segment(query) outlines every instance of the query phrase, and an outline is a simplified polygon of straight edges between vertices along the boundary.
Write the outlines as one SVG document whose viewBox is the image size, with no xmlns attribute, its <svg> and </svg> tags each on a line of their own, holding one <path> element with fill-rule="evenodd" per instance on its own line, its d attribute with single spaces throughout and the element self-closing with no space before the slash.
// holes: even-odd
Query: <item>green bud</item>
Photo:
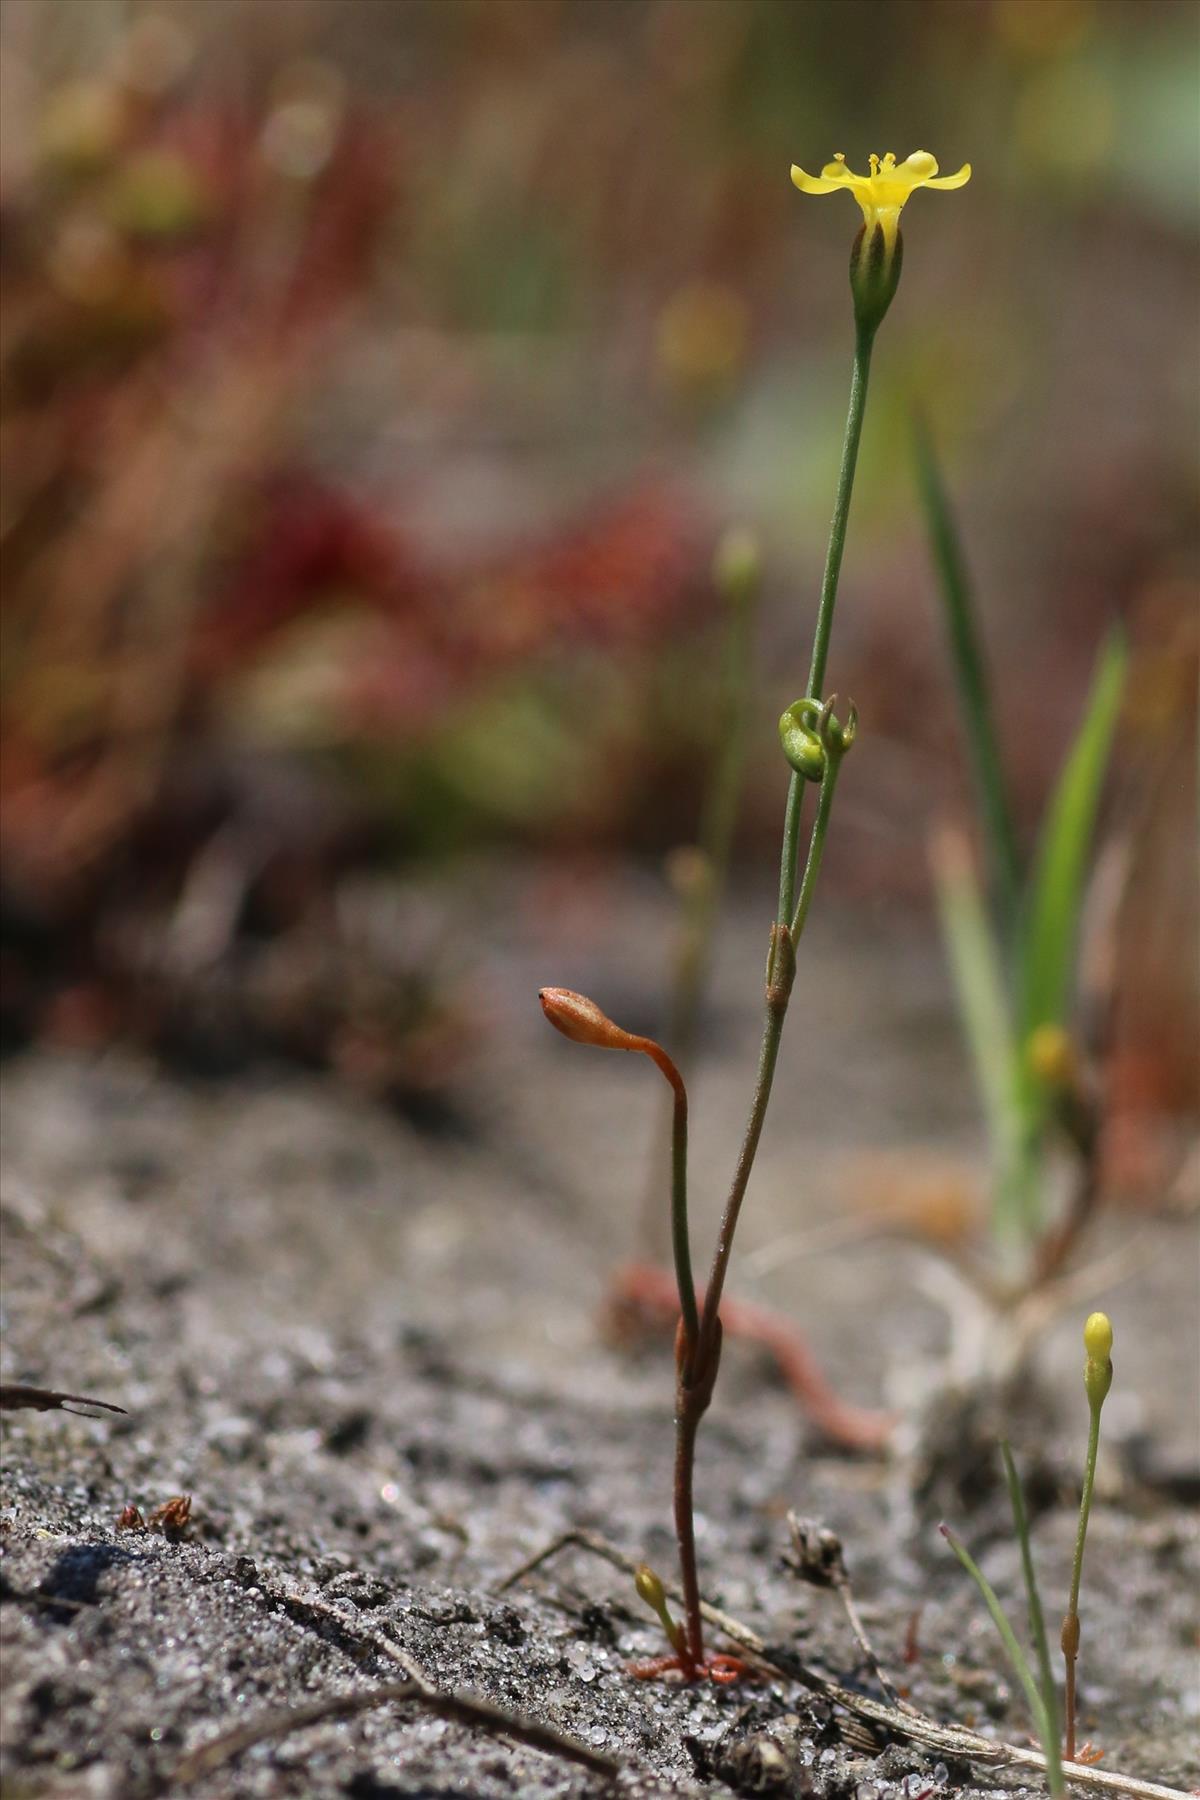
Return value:
<svg viewBox="0 0 1200 1800">
<path fill-rule="evenodd" d="M 779 723 L 780 739 L 784 754 L 792 768 L 808 780 L 820 782 L 823 777 L 826 759 L 826 750 L 816 726 L 821 710 L 817 702 L 809 699 L 800 699 L 788 708 L 781 716 Z"/>
<path fill-rule="evenodd" d="M 822 703 L 809 697 L 799 699 L 780 717 L 779 728 L 781 745 L 789 764 L 806 779 L 821 782 L 829 755 L 839 757 L 849 750 L 856 736 L 858 717 L 856 708 L 851 704 L 845 724 L 841 724 L 833 714 L 834 698 Z"/>
<path fill-rule="evenodd" d="M 903 257 L 903 240 L 898 228 L 893 224 L 890 237 L 878 221 L 873 221 L 870 226 L 864 224 L 855 238 L 850 261 L 850 282 L 854 303 L 856 321 L 861 332 L 872 336 L 887 312 L 899 283 Z"/>
</svg>

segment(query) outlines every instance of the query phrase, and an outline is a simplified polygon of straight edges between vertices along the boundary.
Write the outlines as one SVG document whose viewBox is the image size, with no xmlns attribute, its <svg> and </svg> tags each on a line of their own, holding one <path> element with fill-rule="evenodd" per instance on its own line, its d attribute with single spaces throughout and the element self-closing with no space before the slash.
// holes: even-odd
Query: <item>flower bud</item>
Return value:
<svg viewBox="0 0 1200 1800">
<path fill-rule="evenodd" d="M 903 257 L 903 240 L 898 228 L 894 226 L 890 237 L 878 219 L 861 227 L 854 241 L 850 262 L 850 281 L 857 324 L 861 333 L 871 337 L 882 321 L 895 294 L 900 277 Z"/>
<path fill-rule="evenodd" d="M 819 782 L 823 779 L 829 755 L 838 759 L 852 747 L 857 731 L 858 711 L 851 703 L 845 725 L 841 724 L 833 714 L 834 697 L 823 703 L 808 696 L 798 700 L 780 717 L 779 727 L 781 746 L 790 765 L 805 778 Z"/>
<path fill-rule="evenodd" d="M 780 742 L 785 756 L 792 768 L 806 779 L 820 783 L 825 773 L 826 751 L 818 725 L 821 709 L 819 703 L 809 698 L 803 698 L 797 701 L 782 714 L 779 723 Z"/>
<path fill-rule="evenodd" d="M 1088 1317 L 1084 1329 L 1084 1340 L 1087 1357 L 1084 1374 L 1085 1386 L 1090 1407 L 1097 1413 L 1109 1391 L 1113 1377 L 1111 1354 L 1113 1335 L 1111 1323 L 1106 1314 L 1096 1311 Z"/>
<path fill-rule="evenodd" d="M 641 1563 L 635 1571 L 635 1586 L 639 1596 L 657 1616 L 668 1639 L 677 1655 L 683 1655 L 685 1642 L 682 1628 L 675 1622 L 670 1613 L 663 1583 L 656 1573 L 647 1565 Z"/>
<path fill-rule="evenodd" d="M 635 1571 L 635 1587 L 640 1598 L 658 1614 L 665 1608 L 666 1602 L 665 1590 L 662 1581 L 654 1571 L 646 1564 L 640 1564 Z"/>
<path fill-rule="evenodd" d="M 1113 1341 L 1113 1332 L 1111 1322 L 1106 1314 L 1098 1311 L 1091 1314 L 1085 1323 L 1084 1330 L 1084 1342 L 1089 1360 L 1098 1361 L 1107 1361 L 1111 1356 Z"/>
<path fill-rule="evenodd" d="M 1071 1037 L 1061 1026 L 1047 1023 L 1039 1026 L 1031 1034 L 1026 1045 L 1026 1061 L 1030 1072 L 1043 1087 L 1053 1092 L 1062 1092 L 1077 1086 L 1078 1064 L 1075 1050 Z"/>
<path fill-rule="evenodd" d="M 571 1040 L 600 1047 L 627 1050 L 643 1048 L 643 1042 L 619 1027 L 589 998 L 570 990 L 559 988 L 540 989 L 539 997 L 545 1016 L 554 1027 Z"/>
</svg>

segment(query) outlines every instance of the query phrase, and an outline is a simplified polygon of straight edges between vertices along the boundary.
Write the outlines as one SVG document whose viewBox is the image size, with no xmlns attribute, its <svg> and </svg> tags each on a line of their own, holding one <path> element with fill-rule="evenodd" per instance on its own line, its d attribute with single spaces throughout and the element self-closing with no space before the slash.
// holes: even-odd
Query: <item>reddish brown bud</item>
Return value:
<svg viewBox="0 0 1200 1800">
<path fill-rule="evenodd" d="M 607 1017 L 591 999 L 570 990 L 559 988 L 543 988 L 538 995 L 545 1015 L 553 1026 L 571 1040 L 600 1047 L 630 1051 L 646 1049 L 646 1041 L 623 1030 Z"/>
</svg>

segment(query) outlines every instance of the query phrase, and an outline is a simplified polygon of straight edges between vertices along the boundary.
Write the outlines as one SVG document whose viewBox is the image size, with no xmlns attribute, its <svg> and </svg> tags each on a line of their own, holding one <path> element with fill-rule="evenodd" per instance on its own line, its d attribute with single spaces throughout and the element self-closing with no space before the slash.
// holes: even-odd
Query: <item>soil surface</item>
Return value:
<svg viewBox="0 0 1200 1800">
<path fill-rule="evenodd" d="M 402 1119 L 326 1080 L 275 1069 L 226 1085 L 187 1083 L 130 1058 L 29 1054 L 4 1071 L 4 1378 L 94 1394 L 128 1408 L 128 1417 L 6 1412 L 1 1529 L 4 1795 L 131 1796 L 184 1789 L 174 1770 L 197 1747 L 270 1711 L 405 1678 L 407 1656 L 437 1689 L 480 1697 L 616 1760 L 622 1795 L 763 1792 L 877 1799 L 1041 1790 L 871 1735 L 797 1684 L 680 1687 L 632 1680 L 626 1666 L 663 1648 L 626 1575 L 575 1547 L 502 1592 L 506 1576 L 559 1532 L 582 1527 L 672 1575 L 670 1340 L 618 1348 L 597 1327 L 607 1276 L 634 1251 L 662 1097 L 649 1064 L 568 1045 L 544 1027 L 534 995 L 543 981 L 584 988 L 629 1029 L 654 1029 L 669 908 L 653 884 L 631 875 L 602 896 L 489 876 L 494 925 L 475 954 L 483 1029 L 473 1077 L 436 1129 Z M 842 1538 L 860 1609 L 883 1662 L 924 1712 L 1014 1743 L 1029 1742 L 1029 1721 L 989 1620 L 935 1528 L 950 1516 L 1019 1620 L 1021 1575 L 996 1468 L 993 1415 L 949 1385 L 948 1273 L 917 1247 L 871 1237 L 789 1260 L 783 1240 L 845 1216 L 848 1173 L 865 1151 L 971 1158 L 980 1152 L 973 1103 L 935 944 L 918 932 L 823 918 L 812 928 L 731 1292 L 785 1313 L 848 1399 L 898 1413 L 891 1455 L 851 1454 L 821 1438 L 760 1350 L 731 1341 L 700 1441 L 698 1533 L 706 1594 L 767 1639 L 844 1683 L 874 1693 L 834 1594 L 803 1585 L 785 1564 L 787 1508 L 818 1517 Z M 1117 1326 L 1116 1371 L 1085 1573 L 1081 1673 L 1084 1733 L 1104 1749 L 1103 1768 L 1189 1788 L 1198 1785 L 1197 1266 L 1194 1225 L 1111 1219 L 1093 1250 L 1137 1236 L 1139 1257 L 1110 1295 L 1086 1293 L 1047 1330 L 1020 1404 L 1006 1421 L 1028 1480 L 1052 1637 L 1067 1583 L 1086 1423 L 1078 1332 L 1083 1312 L 1103 1299 Z M 609 1777 L 405 1700 L 259 1742 L 187 1787 L 204 1796 L 426 1797 L 596 1794 Z M 694 1233 L 701 1267 L 749 1094 L 769 901 L 754 895 L 732 907 L 693 1089 Z M 192 1520 L 180 1534 L 116 1527 L 125 1506 L 151 1510 L 187 1493 Z"/>
</svg>

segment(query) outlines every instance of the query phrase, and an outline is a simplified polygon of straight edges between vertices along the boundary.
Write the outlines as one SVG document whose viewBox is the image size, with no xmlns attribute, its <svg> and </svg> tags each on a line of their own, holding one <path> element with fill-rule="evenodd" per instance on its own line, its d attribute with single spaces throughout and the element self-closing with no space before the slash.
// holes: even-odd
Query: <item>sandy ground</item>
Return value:
<svg viewBox="0 0 1200 1800">
<path fill-rule="evenodd" d="M 484 1697 L 619 1761 L 621 1793 L 768 1792 L 861 1798 L 991 1792 L 998 1777 L 852 1732 L 843 1717 L 787 1681 L 723 1690 L 634 1683 L 624 1665 L 661 1647 L 625 1576 L 576 1550 L 502 1594 L 502 1578 L 555 1533 L 582 1526 L 669 1572 L 670 1362 L 665 1341 L 622 1354 L 596 1330 L 607 1275 L 634 1245 L 660 1099 L 648 1064 L 567 1046 L 542 1024 L 533 995 L 543 980 L 587 988 L 629 1028 L 651 1028 L 667 910 L 649 886 L 632 876 L 604 899 L 494 883 L 489 926 L 473 950 L 488 1035 L 454 1127 L 430 1134 L 327 1081 L 277 1070 L 219 1087 L 170 1080 L 133 1058 L 29 1055 L 3 1073 L 4 1377 L 99 1394 L 128 1408 L 126 1419 L 6 1413 L 1 1538 L 4 1795 L 134 1796 L 160 1790 L 187 1751 L 266 1710 L 398 1679 L 402 1651 L 440 1688 Z M 868 1629 L 920 1707 L 1018 1744 L 1030 1728 L 989 1622 L 935 1529 L 947 1508 L 1018 1615 L 1019 1571 L 986 1438 L 977 1444 L 946 1391 L 945 1279 L 917 1249 L 875 1240 L 771 1266 L 770 1247 L 842 1215 L 852 1160 L 869 1151 L 971 1158 L 979 1150 L 973 1106 L 935 945 L 902 925 L 887 949 L 862 921 L 823 919 L 809 935 L 773 1114 L 747 1211 L 736 1294 L 777 1307 L 803 1328 L 846 1397 L 899 1411 L 901 1450 L 949 1436 L 954 1446 L 930 1491 L 914 1490 L 912 1455 L 852 1456 L 821 1440 L 757 1350 L 733 1344 L 701 1442 L 699 1535 L 706 1589 L 725 1608 L 820 1669 L 871 1692 L 833 1596 L 800 1585 L 784 1565 L 786 1508 L 820 1516 L 841 1535 Z M 1200 1783 L 1197 1606 L 1197 1262 L 1194 1226 L 1137 1223 L 1146 1258 L 1104 1299 L 1118 1327 L 1117 1372 L 1085 1577 L 1083 1711 L 1106 1767 L 1189 1788 Z M 403 1702 L 260 1744 L 193 1785 L 195 1795 L 472 1796 L 596 1793 L 600 1775 Z M 711 1019 L 693 1086 L 696 1240 L 705 1244 L 745 1105 L 757 1033 L 763 903 L 752 895 L 735 906 L 720 947 Z M 1034 1537 L 1052 1619 L 1066 1590 L 1085 1420 L 1075 1313 L 1049 1330 L 1012 1429 L 1038 1511 Z M 190 1493 L 194 1520 L 182 1538 L 115 1529 L 118 1513 Z M 1103 1241 L 1119 1242 L 1134 1225 L 1112 1220 Z M 916 1662 L 903 1655 L 916 1609 Z"/>
</svg>

